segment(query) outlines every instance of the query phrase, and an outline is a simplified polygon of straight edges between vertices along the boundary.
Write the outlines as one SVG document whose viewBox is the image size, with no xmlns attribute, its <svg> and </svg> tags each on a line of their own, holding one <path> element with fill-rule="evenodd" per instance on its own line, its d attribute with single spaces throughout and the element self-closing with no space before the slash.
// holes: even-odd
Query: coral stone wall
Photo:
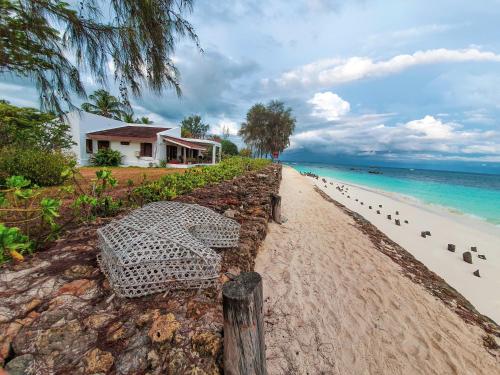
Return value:
<svg viewBox="0 0 500 375">
<path fill-rule="evenodd" d="M 222 370 L 222 311 L 220 287 L 202 291 L 180 291 L 134 299 L 120 299 L 113 294 L 96 263 L 96 229 L 110 220 L 100 219 L 94 223 L 73 230 L 47 250 L 39 253 L 22 263 L 5 265 L 0 268 L 0 365 L 17 374 L 96 374 L 219 374 Z M 209 207 L 238 221 L 241 225 L 240 243 L 237 248 L 218 250 L 223 256 L 222 270 L 234 273 L 252 270 L 257 251 L 266 234 L 270 211 L 270 194 L 278 192 L 281 175 L 281 165 L 271 165 L 263 169 L 219 184 L 199 189 L 176 200 Z M 220 284 L 227 278 L 221 273 Z"/>
</svg>

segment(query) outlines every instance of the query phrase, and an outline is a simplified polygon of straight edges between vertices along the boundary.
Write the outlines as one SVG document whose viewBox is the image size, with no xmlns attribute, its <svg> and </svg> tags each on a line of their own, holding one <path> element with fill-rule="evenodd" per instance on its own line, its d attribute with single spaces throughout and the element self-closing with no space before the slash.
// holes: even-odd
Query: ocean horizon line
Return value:
<svg viewBox="0 0 500 375">
<path fill-rule="evenodd" d="M 377 168 L 400 169 L 408 170 L 425 171 L 443 172 L 456 173 L 462 173 L 478 175 L 482 175 L 497 176 L 500 178 L 500 165 L 498 170 L 478 171 L 451 169 L 447 169 L 443 167 L 442 169 L 437 169 L 434 167 L 417 166 L 413 166 L 383 165 L 377 165 L 375 161 L 371 164 L 367 163 L 337 162 L 317 161 L 291 160 L 286 159 L 280 161 L 284 164 L 289 164 L 293 163 L 302 164 L 312 164 L 331 165 L 335 165 L 349 167 Z M 488 168 L 492 168 L 491 166 L 487 166 Z"/>
<path fill-rule="evenodd" d="M 500 179 L 495 179 L 496 175 L 485 178 L 483 174 L 406 168 L 379 167 L 377 173 L 368 173 L 375 168 L 363 166 L 358 169 L 352 169 L 353 165 L 342 165 L 322 163 L 311 163 L 285 162 L 289 165 L 300 172 L 311 172 L 323 177 L 327 177 L 376 191 L 384 192 L 414 199 L 421 205 L 425 205 L 447 212 L 451 215 L 467 217 L 499 227 L 500 223 Z"/>
</svg>

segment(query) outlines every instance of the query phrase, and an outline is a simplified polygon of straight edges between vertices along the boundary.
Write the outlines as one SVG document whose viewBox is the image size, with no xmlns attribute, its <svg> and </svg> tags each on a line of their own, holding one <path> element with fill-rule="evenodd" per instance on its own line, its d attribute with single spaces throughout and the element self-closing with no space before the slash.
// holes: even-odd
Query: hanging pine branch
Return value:
<svg viewBox="0 0 500 375">
<path fill-rule="evenodd" d="M 0 74 L 9 73 L 30 78 L 35 81 L 40 94 L 41 109 L 62 113 L 64 102 L 69 108 L 73 108 L 71 93 L 86 97 L 81 72 L 89 73 L 98 84 L 105 85 L 110 73 L 119 84 L 122 99 L 127 103 L 129 94 L 140 95 L 144 86 L 158 93 L 167 88 L 173 88 L 180 96 L 179 73 L 172 59 L 176 42 L 181 37 L 188 37 L 200 48 L 197 36 L 192 26 L 183 16 L 192 11 L 192 0 L 112 0 L 108 2 L 93 0 L 80 0 L 76 9 L 64 1 L 54 0 L 0 0 Z"/>
</svg>

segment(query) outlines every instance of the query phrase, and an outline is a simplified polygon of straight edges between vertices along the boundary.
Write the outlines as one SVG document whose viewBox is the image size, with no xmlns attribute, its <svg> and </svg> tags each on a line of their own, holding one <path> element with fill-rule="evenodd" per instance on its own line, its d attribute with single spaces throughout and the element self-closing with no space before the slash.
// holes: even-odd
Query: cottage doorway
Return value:
<svg viewBox="0 0 500 375">
<path fill-rule="evenodd" d="M 177 160 L 177 146 L 173 146 L 167 145 L 166 149 L 166 153 L 167 161 L 176 160 Z"/>
</svg>

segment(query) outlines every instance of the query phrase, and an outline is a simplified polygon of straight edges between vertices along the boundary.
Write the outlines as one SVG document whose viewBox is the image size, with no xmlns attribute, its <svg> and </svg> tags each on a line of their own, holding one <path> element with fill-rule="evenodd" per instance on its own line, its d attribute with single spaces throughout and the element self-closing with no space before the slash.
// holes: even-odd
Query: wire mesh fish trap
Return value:
<svg viewBox="0 0 500 375">
<path fill-rule="evenodd" d="M 240 225 L 235 221 L 218 214 L 208 208 L 193 204 L 187 204 L 176 202 L 154 202 L 134 211 L 123 219 L 114 221 L 98 230 L 100 252 L 98 259 L 100 267 L 109 280 L 111 286 L 116 293 L 123 297 L 137 297 L 173 289 L 204 288 L 215 285 L 219 275 L 221 256 L 210 248 L 237 247 L 239 240 Z"/>
</svg>

